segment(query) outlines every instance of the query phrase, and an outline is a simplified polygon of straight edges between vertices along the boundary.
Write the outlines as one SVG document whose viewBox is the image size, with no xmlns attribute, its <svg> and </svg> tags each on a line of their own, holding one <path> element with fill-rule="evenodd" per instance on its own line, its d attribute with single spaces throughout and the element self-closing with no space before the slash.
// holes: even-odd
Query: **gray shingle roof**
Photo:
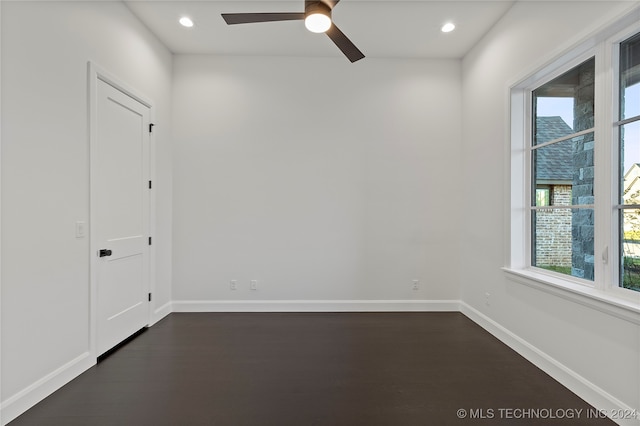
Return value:
<svg viewBox="0 0 640 426">
<path fill-rule="evenodd" d="M 573 165 L 572 140 L 562 141 L 536 150 L 536 181 L 566 181 L 571 182 L 573 178 Z M 549 117 L 537 117 L 536 122 L 536 140 L 537 144 L 541 144 L 574 133 L 573 129 L 559 116 L 551 116 Z"/>
</svg>

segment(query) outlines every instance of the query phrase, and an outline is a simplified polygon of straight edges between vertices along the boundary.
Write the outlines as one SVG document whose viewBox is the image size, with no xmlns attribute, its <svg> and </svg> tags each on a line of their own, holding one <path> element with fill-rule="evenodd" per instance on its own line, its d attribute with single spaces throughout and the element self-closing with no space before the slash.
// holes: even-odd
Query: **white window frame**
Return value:
<svg viewBox="0 0 640 426">
<path fill-rule="evenodd" d="M 610 117 L 609 118 L 611 125 L 610 129 L 613 146 L 612 148 L 619 152 L 620 139 L 619 141 L 620 128 L 626 120 L 620 120 L 619 115 L 620 100 L 619 99 L 619 69 L 615 67 L 612 71 L 611 82 L 612 80 L 611 89 L 612 108 L 609 108 Z M 619 55 L 619 48 L 613 48 L 633 36 L 640 33 L 640 22 L 634 26 L 624 29 L 608 40 L 612 48 L 608 49 L 606 58 L 619 67 L 620 58 Z M 616 285 L 618 281 L 619 270 L 612 265 L 609 278 L 610 280 L 609 284 L 610 290 L 621 297 L 624 297 L 629 291 L 640 294 L 640 291 L 627 290 Z M 619 198 L 619 181 L 614 178 L 612 194 L 612 205 L 617 205 L 620 203 Z M 625 209 L 614 208 L 611 216 L 612 226 L 612 231 L 618 232 L 619 212 Z M 615 241 L 615 247 L 612 247 L 613 260 L 620 258 L 620 245 L 618 241 Z M 612 167 L 617 167 L 617 156 L 613 158 Z M 616 170 L 612 169 L 611 177 Z"/>
<path fill-rule="evenodd" d="M 640 31 L 640 8 L 634 11 L 587 40 L 575 46 L 510 87 L 510 136 L 511 144 L 509 165 L 510 169 L 509 240 L 509 257 L 504 270 L 512 280 L 585 304 L 640 324 L 640 292 L 618 287 L 619 259 L 617 236 L 618 209 L 613 207 L 618 204 L 618 133 L 615 124 L 618 120 L 618 92 L 619 44 Z M 532 91 L 591 58 L 595 57 L 596 78 L 595 85 L 595 134 L 594 161 L 595 166 L 594 193 L 595 200 L 594 211 L 594 281 L 587 280 L 531 266 L 531 200 L 532 192 L 531 161 Z"/>
</svg>

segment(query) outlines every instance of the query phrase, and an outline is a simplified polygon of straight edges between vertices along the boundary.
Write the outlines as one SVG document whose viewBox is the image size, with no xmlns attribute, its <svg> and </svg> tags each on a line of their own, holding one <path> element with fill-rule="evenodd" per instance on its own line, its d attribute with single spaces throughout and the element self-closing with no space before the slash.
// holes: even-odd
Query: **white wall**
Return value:
<svg viewBox="0 0 640 426">
<path fill-rule="evenodd" d="M 459 61 L 385 60 L 368 59 L 352 64 L 342 58 L 261 58 L 188 56 L 176 56 L 174 63 L 174 299 L 181 310 L 183 301 L 256 300 L 437 300 L 458 299 L 458 274 L 461 267 L 457 241 L 460 224 L 460 166 L 461 86 Z M 249 291 L 249 281 L 258 279 L 258 291 Z M 413 278 L 421 281 L 420 291 L 411 290 Z M 238 280 L 238 290 L 230 291 L 229 280 Z"/>
<path fill-rule="evenodd" d="M 506 256 L 508 84 L 543 63 L 540 58 L 587 31 L 621 9 L 611 2 L 519 2 L 463 61 L 367 59 L 352 65 L 342 58 L 265 58 L 182 56 L 174 57 L 120 4 L 112 2 L 0 2 L 2 10 L 2 379 L 3 423 L 30 400 L 29 388 L 88 352 L 89 240 L 74 238 L 74 222 L 89 219 L 86 61 L 94 61 L 154 101 L 157 108 L 157 232 L 156 309 L 170 302 L 200 301 L 349 300 L 463 300 L 477 320 L 502 327 L 629 406 L 640 407 L 640 331 L 636 325 L 510 281 L 500 271 Z M 258 279 L 258 291 L 248 290 L 251 279 Z M 422 281 L 419 291 L 411 290 L 413 278 Z M 229 280 L 237 280 L 238 290 L 230 291 Z M 485 305 L 485 292 L 491 292 L 491 305 Z"/>
<path fill-rule="evenodd" d="M 495 325 L 534 347 L 538 354 L 547 354 L 568 377 L 573 375 L 576 383 L 584 379 L 583 386 L 575 386 L 574 390 L 591 388 L 606 398 L 640 409 L 640 328 L 635 324 L 509 280 L 501 270 L 508 256 L 506 207 L 509 203 L 508 151 L 509 107 L 508 102 L 509 86 L 542 66 L 544 62 L 606 23 L 638 2 L 587 2 L 519 2 L 463 60 L 463 139 L 461 168 L 466 182 L 476 182 L 475 190 L 468 190 L 467 203 L 473 207 L 473 213 L 466 216 L 462 229 L 465 242 L 461 255 L 469 266 L 462 271 L 461 286 L 462 299 L 471 309 L 474 317 L 482 322 Z M 485 293 L 491 293 L 489 306 L 485 302 Z"/>
<path fill-rule="evenodd" d="M 2 1 L 2 10 L 2 261 L 2 421 L 6 422 L 50 386 L 57 384 L 96 360 L 86 359 L 89 346 L 89 238 L 75 239 L 75 222 L 89 220 L 89 161 L 87 123 L 87 61 L 93 61 L 153 101 L 156 107 L 156 192 L 158 208 L 156 242 L 157 258 L 155 307 L 159 307 L 171 300 L 171 161 L 170 138 L 171 54 L 139 22 L 121 2 L 18 2 Z"/>
</svg>

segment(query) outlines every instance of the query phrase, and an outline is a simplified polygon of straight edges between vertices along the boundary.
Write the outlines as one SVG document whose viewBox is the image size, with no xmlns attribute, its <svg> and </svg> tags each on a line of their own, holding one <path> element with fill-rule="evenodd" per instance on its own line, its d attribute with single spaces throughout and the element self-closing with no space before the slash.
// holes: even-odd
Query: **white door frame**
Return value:
<svg viewBox="0 0 640 426">
<path fill-rule="evenodd" d="M 103 81 L 129 96 L 150 109 L 150 122 L 155 123 L 155 110 L 151 101 L 136 90 L 123 83 L 118 79 L 93 62 L 88 61 L 88 117 L 89 151 L 89 236 L 90 295 L 89 314 L 89 350 L 91 358 L 97 359 L 97 309 L 98 305 L 97 292 L 97 282 L 98 258 L 97 253 L 100 248 L 95 238 L 95 227 L 96 195 L 93 186 L 96 181 L 97 149 L 97 123 L 98 81 Z M 153 295 L 155 291 L 155 243 L 149 246 L 149 292 Z M 149 195 L 149 237 L 155 236 L 155 184 Z M 155 132 L 151 132 L 150 136 L 149 157 L 149 179 L 155 183 Z M 149 306 L 148 324 L 152 324 L 155 301 L 153 296 Z"/>
</svg>

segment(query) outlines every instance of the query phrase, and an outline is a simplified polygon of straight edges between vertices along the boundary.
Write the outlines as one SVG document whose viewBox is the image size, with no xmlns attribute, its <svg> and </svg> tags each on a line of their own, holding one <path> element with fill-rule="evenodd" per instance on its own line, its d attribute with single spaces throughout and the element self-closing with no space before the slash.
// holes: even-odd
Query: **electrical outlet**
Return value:
<svg viewBox="0 0 640 426">
<path fill-rule="evenodd" d="M 486 292 L 485 295 L 485 304 L 486 306 L 490 306 L 490 300 L 491 294 L 488 292 Z"/>
<path fill-rule="evenodd" d="M 257 280 L 251 280 L 250 283 L 250 290 L 254 290 L 253 291 L 257 290 L 258 282 Z"/>
<path fill-rule="evenodd" d="M 230 290 L 236 290 L 237 288 L 237 280 L 231 280 L 230 283 Z"/>
<path fill-rule="evenodd" d="M 415 279 L 413 281 L 413 285 L 412 287 L 414 291 L 420 290 L 419 289 L 419 280 Z"/>
</svg>

